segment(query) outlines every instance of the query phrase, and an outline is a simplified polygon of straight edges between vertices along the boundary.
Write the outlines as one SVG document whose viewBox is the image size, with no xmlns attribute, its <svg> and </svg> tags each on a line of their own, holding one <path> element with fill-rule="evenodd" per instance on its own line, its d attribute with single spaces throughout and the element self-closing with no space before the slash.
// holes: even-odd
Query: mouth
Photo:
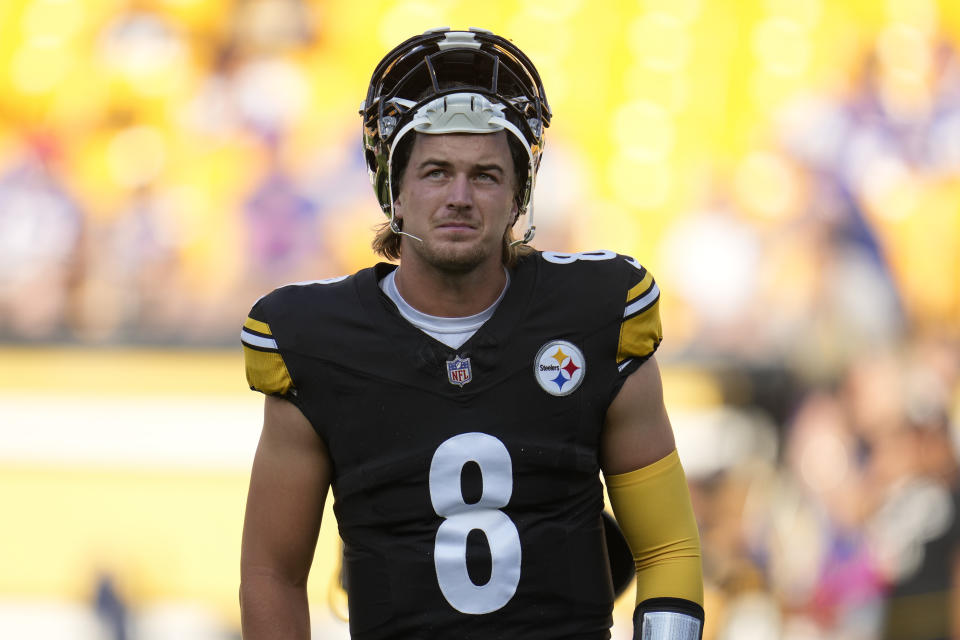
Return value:
<svg viewBox="0 0 960 640">
<path fill-rule="evenodd" d="M 462 232 L 472 231 L 476 230 L 476 226 L 464 221 L 451 221 L 447 222 L 441 223 L 436 226 L 437 229 L 445 231 Z"/>
</svg>

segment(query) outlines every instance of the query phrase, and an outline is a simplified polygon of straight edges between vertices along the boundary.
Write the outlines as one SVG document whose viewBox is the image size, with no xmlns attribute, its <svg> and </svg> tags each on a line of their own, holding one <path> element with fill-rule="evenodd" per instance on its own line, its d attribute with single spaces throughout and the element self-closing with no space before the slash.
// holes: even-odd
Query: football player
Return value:
<svg viewBox="0 0 960 640">
<path fill-rule="evenodd" d="M 375 250 L 400 264 L 381 263 L 350 276 L 281 287 L 255 303 L 242 330 L 248 384 L 266 395 L 263 431 L 253 465 L 242 541 L 241 604 L 244 639 L 309 638 L 306 583 L 329 487 L 344 548 L 343 580 L 347 587 L 351 637 L 358 639 L 515 638 L 551 640 L 609 638 L 614 595 L 604 522 L 603 473 L 615 516 L 629 545 L 637 578 L 635 637 L 647 640 L 698 640 L 704 623 L 699 537 L 665 405 L 654 353 L 660 343 L 659 290 L 650 272 L 633 259 L 610 251 L 559 253 L 531 249 L 535 179 L 551 114 L 538 73 L 528 58 L 511 42 L 487 31 L 436 29 L 402 42 L 376 66 L 362 110 L 363 140 L 371 181 L 387 220 L 374 239 Z M 512 226 L 525 214 L 524 231 L 515 239 Z"/>
</svg>

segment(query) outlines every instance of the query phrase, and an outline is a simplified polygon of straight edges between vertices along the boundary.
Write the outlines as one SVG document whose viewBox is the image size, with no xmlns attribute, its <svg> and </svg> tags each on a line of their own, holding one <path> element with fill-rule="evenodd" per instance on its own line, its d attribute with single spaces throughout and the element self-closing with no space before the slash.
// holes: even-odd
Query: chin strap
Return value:
<svg viewBox="0 0 960 640">
<path fill-rule="evenodd" d="M 634 613 L 634 640 L 702 640 L 703 634 L 704 609 L 692 601 L 676 598 L 654 598 L 643 601 L 637 606 Z"/>
<path fill-rule="evenodd" d="M 393 205 L 391 202 L 391 215 L 390 219 L 389 226 L 392 232 L 398 235 L 404 235 L 413 239 L 419 242 L 422 242 L 422 239 L 412 234 L 402 231 L 399 225 L 399 220 L 395 216 Z"/>
</svg>

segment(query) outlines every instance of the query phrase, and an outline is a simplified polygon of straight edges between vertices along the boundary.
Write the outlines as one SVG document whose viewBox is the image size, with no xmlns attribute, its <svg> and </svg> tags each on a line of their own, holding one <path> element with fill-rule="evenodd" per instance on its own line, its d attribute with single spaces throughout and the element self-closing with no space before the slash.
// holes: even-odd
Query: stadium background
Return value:
<svg viewBox="0 0 960 640">
<path fill-rule="evenodd" d="M 249 468 L 259 431 L 261 400 L 245 389 L 237 333 L 251 302 L 280 283 L 345 274 L 373 261 L 368 244 L 379 215 L 363 169 L 357 110 L 374 63 L 401 39 L 435 26 L 483 26 L 510 37 L 537 62 L 554 112 L 536 198 L 539 249 L 576 250 L 610 248 L 639 257 L 660 282 L 666 339 L 660 355 L 668 398 L 704 538 L 709 638 L 800 640 L 897 637 L 888 612 L 903 609 L 919 620 L 960 605 L 947 577 L 928 570 L 960 545 L 955 514 L 960 304 L 960 4 L 946 0 L 649 0 L 632 2 L 552 0 L 466 2 L 247 0 L 4 0 L 0 13 L 0 638 L 238 638 L 237 584 L 240 530 Z M 321 535 L 311 587 L 316 637 L 347 637 L 326 606 L 326 586 L 335 569 L 336 532 L 328 524 Z M 621 601 L 615 636 L 628 633 Z"/>
</svg>

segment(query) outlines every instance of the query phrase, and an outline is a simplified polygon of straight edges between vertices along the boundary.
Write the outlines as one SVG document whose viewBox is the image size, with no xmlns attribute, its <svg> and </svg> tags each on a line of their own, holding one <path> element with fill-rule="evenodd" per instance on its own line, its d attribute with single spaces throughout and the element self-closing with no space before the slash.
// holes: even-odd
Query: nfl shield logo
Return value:
<svg viewBox="0 0 960 640">
<path fill-rule="evenodd" d="M 446 361 L 449 382 L 461 387 L 472 380 L 472 372 L 470 358 L 462 358 L 457 355 L 453 361 Z"/>
</svg>

